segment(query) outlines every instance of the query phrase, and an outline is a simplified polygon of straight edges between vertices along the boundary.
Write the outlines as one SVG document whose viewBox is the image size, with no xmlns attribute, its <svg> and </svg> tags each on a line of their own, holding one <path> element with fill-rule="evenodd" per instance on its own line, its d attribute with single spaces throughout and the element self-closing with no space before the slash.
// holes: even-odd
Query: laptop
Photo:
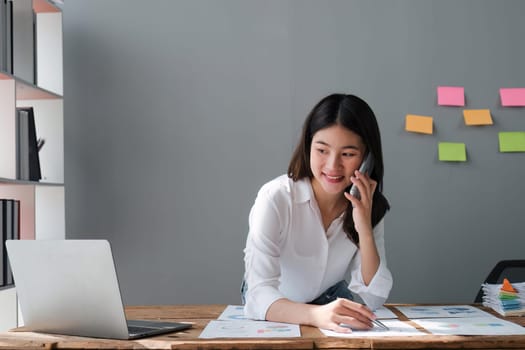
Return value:
<svg viewBox="0 0 525 350">
<path fill-rule="evenodd" d="M 17 292 L 25 329 L 29 331 L 114 339 L 134 339 L 182 330 L 192 327 L 188 323 L 161 322 L 145 320 L 126 320 L 123 304 L 110 244 L 107 240 L 7 240 L 6 246 Z"/>
</svg>

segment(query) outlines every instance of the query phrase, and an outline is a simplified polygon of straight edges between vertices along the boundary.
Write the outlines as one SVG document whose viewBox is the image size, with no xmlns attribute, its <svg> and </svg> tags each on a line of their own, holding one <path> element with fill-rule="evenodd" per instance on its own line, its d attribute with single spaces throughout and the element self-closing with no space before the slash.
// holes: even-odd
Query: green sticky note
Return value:
<svg viewBox="0 0 525 350">
<path fill-rule="evenodd" d="M 451 161 L 466 162 L 467 158 L 466 153 L 466 144 L 462 143 L 440 142 L 438 146 L 439 160 L 442 161 Z"/>
<path fill-rule="evenodd" d="M 525 152 L 525 132 L 499 132 L 499 148 L 500 152 Z"/>
</svg>

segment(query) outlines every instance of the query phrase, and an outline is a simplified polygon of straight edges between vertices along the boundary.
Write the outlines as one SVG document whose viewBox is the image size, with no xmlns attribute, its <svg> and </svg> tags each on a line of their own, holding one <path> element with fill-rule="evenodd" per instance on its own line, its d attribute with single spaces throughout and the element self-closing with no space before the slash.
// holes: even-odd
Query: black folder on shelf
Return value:
<svg viewBox="0 0 525 350">
<path fill-rule="evenodd" d="M 11 237 L 13 228 L 13 200 L 5 199 L 4 202 L 4 241 L 5 241 Z M 7 264 L 8 263 L 7 254 L 4 253 L 3 269 L 4 281 L 4 285 L 8 285 L 8 281 L 7 274 L 8 273 Z M 3 250 L 6 250 L 4 242 L 3 247 Z"/>
<path fill-rule="evenodd" d="M 5 286 L 13 285 L 14 283 L 11 267 L 8 258 L 6 250 L 5 241 L 10 240 L 17 240 L 20 236 L 20 201 L 12 199 L 0 199 L 0 225 L 2 241 L 2 246 L 0 250 L 0 287 Z"/>
<path fill-rule="evenodd" d="M 11 215 L 12 213 L 11 222 L 11 230 L 7 232 L 7 240 L 15 240 L 19 239 L 20 235 L 20 200 L 9 200 L 12 206 Z M 14 285 L 14 281 L 11 266 L 6 254 L 6 258 L 4 262 L 5 264 L 5 285 Z M 4 249 L 6 249 L 5 244 L 4 245 Z"/>
<path fill-rule="evenodd" d="M 36 131 L 34 113 L 32 107 L 17 107 L 17 179 L 33 181 L 39 181 L 41 178 L 41 174 L 38 143 L 36 135 Z"/>
<path fill-rule="evenodd" d="M 4 212 L 5 200 L 0 199 L 0 236 L 2 240 L 2 245 L 0 248 L 0 287 L 4 286 L 6 281 L 5 274 L 4 269 L 5 271 L 4 265 L 7 260 L 7 254 L 6 252 L 5 241 L 7 237 L 7 233 L 5 227 Z"/>
<path fill-rule="evenodd" d="M 11 2 L 12 10 L 12 21 L 11 25 L 12 31 L 12 58 L 13 56 L 12 69 L 13 75 L 32 83 L 35 83 L 35 42 L 34 21 L 33 0 L 16 0 Z"/>
<path fill-rule="evenodd" d="M 0 70 L 12 74 L 13 72 L 13 56 L 12 54 L 13 50 L 12 23 L 12 1 L 4 0 L 0 0 Z"/>
</svg>

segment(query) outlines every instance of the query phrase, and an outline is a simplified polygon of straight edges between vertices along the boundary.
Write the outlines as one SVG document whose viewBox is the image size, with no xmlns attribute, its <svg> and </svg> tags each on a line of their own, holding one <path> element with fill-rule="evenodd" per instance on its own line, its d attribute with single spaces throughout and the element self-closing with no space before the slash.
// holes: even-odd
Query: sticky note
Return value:
<svg viewBox="0 0 525 350">
<path fill-rule="evenodd" d="M 503 291 L 505 291 L 515 293 L 517 292 L 513 286 L 512 285 L 507 278 L 504 278 L 503 283 L 501 289 Z"/>
<path fill-rule="evenodd" d="M 499 152 L 525 152 L 525 132 L 499 132 Z"/>
<path fill-rule="evenodd" d="M 525 88 L 500 88 L 500 94 L 501 102 L 502 106 L 525 106 Z"/>
<path fill-rule="evenodd" d="M 438 146 L 439 161 L 449 161 L 466 162 L 467 159 L 466 154 L 466 144 L 462 143 L 440 142 Z"/>
<path fill-rule="evenodd" d="M 423 116 L 407 114 L 406 117 L 406 122 L 405 127 L 406 131 L 420 133 L 429 134 L 433 134 L 433 118 L 430 116 Z"/>
<path fill-rule="evenodd" d="M 464 87 L 446 86 L 438 86 L 437 89 L 438 101 L 438 105 L 447 106 L 464 106 L 465 104 Z"/>
<path fill-rule="evenodd" d="M 466 125 L 492 125 L 493 123 L 489 109 L 482 109 L 478 110 L 464 110 L 463 112 L 464 120 Z"/>
</svg>

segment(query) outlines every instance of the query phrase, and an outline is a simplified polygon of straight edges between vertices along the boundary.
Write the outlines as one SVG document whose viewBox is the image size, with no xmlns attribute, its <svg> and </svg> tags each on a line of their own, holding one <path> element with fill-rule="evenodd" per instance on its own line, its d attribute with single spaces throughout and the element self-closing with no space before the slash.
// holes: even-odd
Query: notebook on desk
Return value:
<svg viewBox="0 0 525 350">
<path fill-rule="evenodd" d="M 133 339 L 177 331 L 190 328 L 191 324 L 140 320 L 126 320 L 125 314 L 110 244 L 105 240 L 14 240 L 5 242 L 11 266 L 25 329 L 32 331 L 103 338 L 122 339 Z"/>
</svg>

